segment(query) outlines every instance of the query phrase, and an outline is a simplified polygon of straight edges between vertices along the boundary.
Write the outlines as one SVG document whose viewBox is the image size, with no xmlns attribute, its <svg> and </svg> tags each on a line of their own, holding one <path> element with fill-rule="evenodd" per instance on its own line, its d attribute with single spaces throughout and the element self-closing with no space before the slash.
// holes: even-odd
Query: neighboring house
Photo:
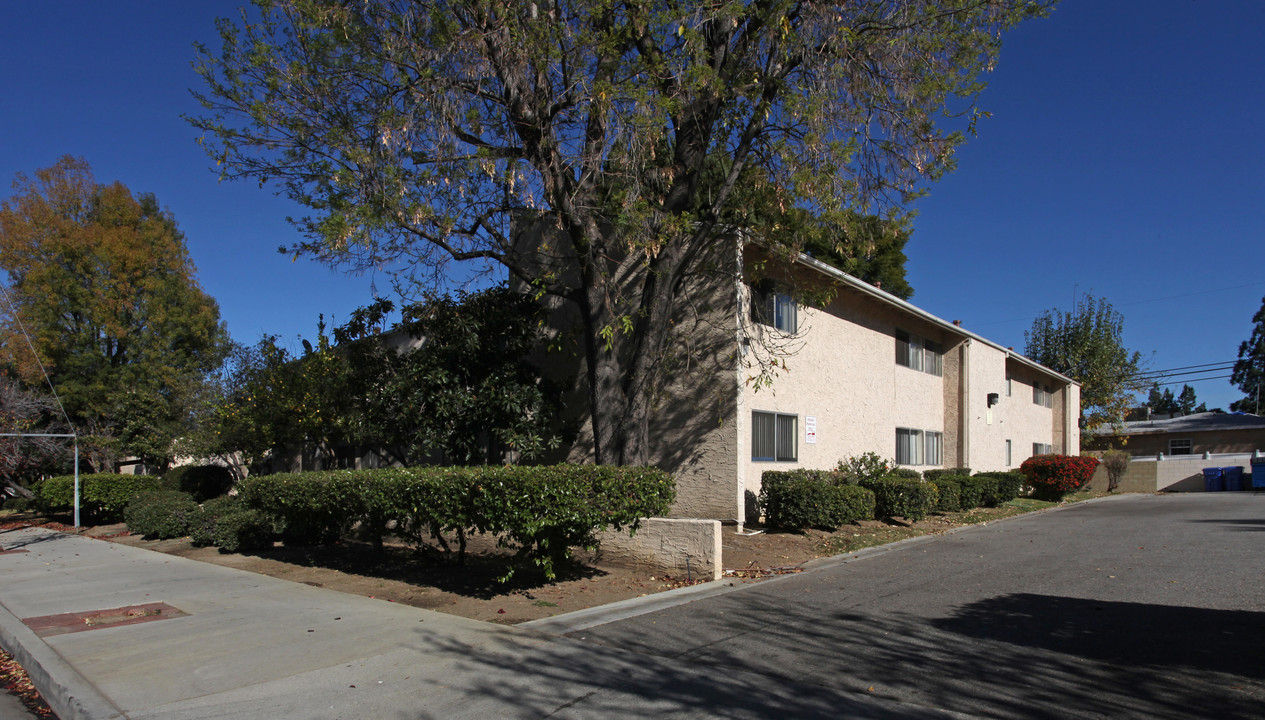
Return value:
<svg viewBox="0 0 1265 720">
<path fill-rule="evenodd" d="M 1115 447 L 1127 450 L 1133 457 L 1249 453 L 1265 448 L 1265 417 L 1244 413 L 1222 413 L 1206 412 L 1182 416 L 1126 422 L 1119 426 L 1098 428 L 1093 433 L 1093 441 L 1087 444 L 1087 449 L 1104 450 Z"/>
<path fill-rule="evenodd" d="M 974 471 L 1014 469 L 1034 454 L 1079 454 L 1080 386 L 1071 379 L 808 256 L 801 256 L 788 276 L 755 278 L 765 265 L 759 247 L 748 245 L 741 259 L 743 271 L 716 272 L 709 292 L 692 293 L 677 325 L 682 360 L 652 422 L 651 462 L 675 474 L 679 496 L 671 515 L 745 522 L 748 503 L 759 490 L 763 471 L 798 468 L 830 468 L 843 458 L 871 451 L 916 470 L 966 466 Z M 586 461 L 592 445 L 587 423 L 580 422 L 581 433 L 568 459 Z M 796 301 L 800 296 L 815 298 L 811 305 Z M 762 375 L 761 368 L 778 367 L 771 375 Z"/>
</svg>

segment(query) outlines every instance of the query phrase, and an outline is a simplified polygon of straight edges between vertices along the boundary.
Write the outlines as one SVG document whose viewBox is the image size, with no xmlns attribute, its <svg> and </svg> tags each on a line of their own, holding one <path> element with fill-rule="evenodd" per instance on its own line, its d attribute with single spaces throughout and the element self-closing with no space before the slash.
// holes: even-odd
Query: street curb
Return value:
<svg viewBox="0 0 1265 720">
<path fill-rule="evenodd" d="M 125 718 L 123 712 L 101 694 L 99 690 L 85 679 L 50 646 L 13 614 L 7 606 L 0 602 L 0 645 L 21 665 L 44 700 L 61 720 L 112 720 Z"/>
<path fill-rule="evenodd" d="M 513 627 L 562 635 L 633 617 L 748 588 L 789 579 L 809 573 L 821 571 L 934 540 L 938 538 L 1020 518 L 1024 518 L 1098 502 L 1121 498 L 1140 493 L 1129 493 L 1088 499 L 1074 503 L 1039 509 L 1000 519 L 954 528 L 943 532 L 926 534 L 852 552 L 805 561 L 798 566 L 802 571 L 753 580 L 741 581 L 732 579 L 728 582 L 724 579 L 630 599 L 518 624 Z"/>
</svg>

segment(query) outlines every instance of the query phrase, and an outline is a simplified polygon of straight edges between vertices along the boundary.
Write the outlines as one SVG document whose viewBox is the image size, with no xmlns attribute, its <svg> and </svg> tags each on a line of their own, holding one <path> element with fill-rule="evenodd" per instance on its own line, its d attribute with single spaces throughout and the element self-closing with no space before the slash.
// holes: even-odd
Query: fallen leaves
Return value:
<svg viewBox="0 0 1265 720">
<path fill-rule="evenodd" d="M 0 649 L 0 691 L 6 692 L 18 698 L 29 711 L 38 718 L 47 718 L 55 720 L 56 717 L 34 686 L 23 668 L 6 652 Z"/>
</svg>

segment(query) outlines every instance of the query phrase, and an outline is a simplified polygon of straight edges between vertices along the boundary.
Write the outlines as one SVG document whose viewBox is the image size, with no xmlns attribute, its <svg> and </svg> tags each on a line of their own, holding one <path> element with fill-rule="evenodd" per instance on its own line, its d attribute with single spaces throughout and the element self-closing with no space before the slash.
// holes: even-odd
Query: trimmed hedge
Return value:
<svg viewBox="0 0 1265 720">
<path fill-rule="evenodd" d="M 942 477 L 928 481 L 939 489 L 939 496 L 936 508 L 937 512 L 953 512 L 962 510 L 961 497 L 961 486 L 954 478 Z"/>
<path fill-rule="evenodd" d="M 848 483 L 843 474 L 833 471 L 799 469 L 791 471 L 765 471 L 761 478 L 762 486 L 758 501 L 770 527 L 786 530 L 799 530 L 810 528 L 833 530 L 842 525 L 874 517 L 875 503 L 874 492 Z"/>
<path fill-rule="evenodd" d="M 958 483 L 960 488 L 960 507 L 963 511 L 981 507 L 997 505 L 997 486 L 994 478 L 979 476 L 952 476 L 948 478 Z"/>
<path fill-rule="evenodd" d="M 124 510 L 124 519 L 130 532 L 152 539 L 168 539 L 186 536 L 189 532 L 191 518 L 200 509 L 190 494 L 184 492 L 168 490 L 160 490 L 142 493 L 133 499 Z"/>
<path fill-rule="evenodd" d="M 162 479 L 154 476 L 103 473 L 80 475 L 80 509 L 83 520 L 100 523 L 110 523 L 122 521 L 124 508 L 139 494 L 146 492 L 171 489 Z M 73 512 L 74 475 L 46 478 L 33 489 L 45 509 L 55 512 Z"/>
<path fill-rule="evenodd" d="M 919 480 L 924 479 L 924 474 L 911 468 L 897 467 L 888 472 L 889 476 L 897 477 L 906 479 Z"/>
<path fill-rule="evenodd" d="M 227 467 L 211 464 L 206 465 L 185 465 L 172 468 L 163 477 L 166 484 L 173 489 L 189 493 L 199 503 L 226 495 L 233 486 L 234 478 L 231 471 Z"/>
<path fill-rule="evenodd" d="M 937 486 L 921 480 L 914 480 L 893 476 L 888 476 L 882 478 L 862 481 L 861 486 L 871 490 L 875 495 L 876 500 L 875 517 L 886 518 L 902 517 L 913 522 L 919 521 L 936 508 L 939 499 Z"/>
<path fill-rule="evenodd" d="M 1020 471 L 987 471 L 978 473 L 975 476 L 993 478 L 997 481 L 996 496 L 998 504 L 1008 502 L 1017 498 L 1023 492 L 1024 476 Z"/>
<path fill-rule="evenodd" d="M 925 471 L 923 475 L 925 479 L 930 481 L 945 477 L 971 476 L 971 469 L 968 467 L 957 467 L 953 468 L 930 469 Z"/>
<path fill-rule="evenodd" d="M 244 552 L 267 549 L 273 546 L 273 536 L 271 520 L 261 512 L 247 508 L 221 516 L 216 519 L 213 540 L 213 544 L 228 552 Z"/>
<path fill-rule="evenodd" d="M 570 557 L 572 548 L 596 544 L 596 533 L 608 527 L 636 530 L 644 518 L 665 514 L 675 496 L 675 483 L 669 474 L 654 468 L 571 465 L 539 466 L 436 468 L 395 468 L 294 473 L 251 477 L 239 486 L 243 503 L 269 517 L 284 541 L 297 544 L 317 544 L 335 541 L 357 523 L 377 544 L 393 523 L 396 534 L 419 543 L 428 537 L 447 549 L 444 534 L 456 536 L 464 552 L 465 537 L 472 532 L 496 534 L 501 546 L 517 550 L 520 556 L 531 559 L 551 580 L 559 563 Z"/>
<path fill-rule="evenodd" d="M 1064 495 L 1079 489 L 1089 482 L 1100 462 L 1097 458 L 1082 456 L 1048 455 L 1038 455 L 1030 458 L 1021 465 L 1020 469 L 1029 485 L 1033 486 L 1035 497 L 1042 500 L 1057 501 L 1062 499 Z"/>
</svg>

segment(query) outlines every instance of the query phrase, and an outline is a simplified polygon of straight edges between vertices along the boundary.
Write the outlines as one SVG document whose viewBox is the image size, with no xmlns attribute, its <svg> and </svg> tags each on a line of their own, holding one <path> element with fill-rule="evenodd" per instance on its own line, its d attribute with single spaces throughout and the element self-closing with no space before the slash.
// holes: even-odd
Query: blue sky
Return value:
<svg viewBox="0 0 1265 720">
<path fill-rule="evenodd" d="M 916 305 L 998 342 L 1023 350 L 1024 332 L 1042 310 L 1069 307 L 1078 292 L 1106 297 L 1125 316 L 1125 340 L 1154 370 L 1233 361 L 1265 293 L 1265 65 L 1265 4 L 1256 0 L 1065 0 L 1051 16 L 1010 32 L 980 105 L 993 115 L 958 155 L 959 168 L 919 201 L 907 266 Z M 279 334 L 291 345 L 314 334 L 318 313 L 339 320 L 390 286 L 385 277 L 349 277 L 303 258 L 294 263 L 275 249 L 297 238 L 284 218 L 298 209 L 251 183 L 219 183 L 182 114 L 199 111 L 188 91 L 200 82 L 192 70 L 195 40 L 216 47 L 214 18 L 235 15 L 234 0 L 6 2 L 0 26 L 0 62 L 5 78 L 0 103 L 0 196 L 15 174 L 49 166 L 65 153 L 86 158 L 100 182 L 122 181 L 134 191 L 152 192 L 172 211 L 184 232 L 203 287 L 216 298 L 235 340 L 253 343 L 262 333 Z M 1201 401 L 1223 407 L 1240 395 L 1223 379 L 1192 383 Z"/>
</svg>

